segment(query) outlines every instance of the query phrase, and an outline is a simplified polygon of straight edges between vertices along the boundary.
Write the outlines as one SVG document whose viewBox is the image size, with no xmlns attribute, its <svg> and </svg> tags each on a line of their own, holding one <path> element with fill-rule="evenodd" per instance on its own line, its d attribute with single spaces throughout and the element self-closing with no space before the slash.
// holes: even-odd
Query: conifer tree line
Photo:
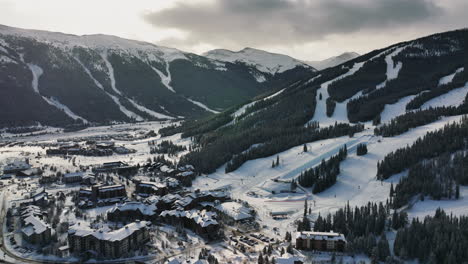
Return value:
<svg viewBox="0 0 468 264">
<path fill-rule="evenodd" d="M 464 67 L 462 71 L 455 74 L 455 75 L 450 83 L 438 85 L 428 90 L 427 92 L 421 93 L 412 99 L 406 106 L 406 110 L 412 110 L 420 108 L 424 103 L 430 100 L 443 94 L 445 94 L 454 89 L 464 87 L 468 79 L 468 68 Z M 458 69 L 464 65 L 460 65 L 455 68 Z M 454 71 L 454 69 L 451 70 Z"/>
<path fill-rule="evenodd" d="M 150 141 L 148 144 L 152 147 L 150 147 L 150 154 L 157 154 L 155 153 L 174 155 L 181 151 L 185 151 L 187 147 L 174 144 L 172 141 L 168 140 L 164 140 L 155 146 L 153 141 L 150 145 Z"/>
<path fill-rule="evenodd" d="M 356 151 L 358 156 L 361 156 L 367 154 L 368 150 L 367 148 L 367 144 L 363 143 L 359 143 L 361 144 L 358 144 L 357 149 Z"/>
<path fill-rule="evenodd" d="M 352 135 L 363 130 L 363 124 L 353 125 L 339 123 L 332 126 L 318 129 L 314 127 L 310 128 L 302 128 L 298 131 L 291 130 L 289 134 L 281 135 L 275 138 L 273 138 L 267 143 L 261 144 L 239 154 L 234 154 L 233 158 L 227 163 L 226 169 L 226 173 L 233 171 L 240 167 L 246 161 L 259 158 L 267 157 L 305 143 L 330 138 L 338 137 L 348 135 Z"/>
<path fill-rule="evenodd" d="M 443 107 L 430 108 L 423 110 L 412 111 L 396 117 L 392 119 L 389 123 L 384 124 L 374 129 L 374 135 L 380 135 L 386 137 L 392 137 L 403 133 L 409 131 L 409 129 L 428 124 L 438 120 L 444 116 L 452 116 L 466 114 L 468 113 L 468 106 L 466 98 L 464 103 L 457 107 L 450 106 L 448 107 L 443 106 Z"/>
<path fill-rule="evenodd" d="M 363 91 L 363 95 L 350 101 L 347 105 L 348 117 L 351 122 L 364 122 L 372 120 L 382 112 L 386 104 L 393 104 L 403 97 L 418 94 L 427 90 L 429 94 L 423 93 L 417 100 L 421 102 L 414 103 L 414 108 L 411 104 L 408 109 L 416 109 L 419 104 L 421 105 L 428 100 L 455 88 L 464 87 L 460 83 L 468 81 L 468 77 L 466 73 L 458 74 L 456 82 L 451 86 L 446 86 L 439 89 L 439 80 L 443 77 L 453 73 L 461 66 L 468 70 L 467 55 L 468 37 L 466 31 L 460 30 L 446 33 L 437 34 L 437 38 L 430 36 L 416 40 L 418 46 L 408 46 L 401 52 L 393 58 L 394 63 L 401 62 L 403 66 L 401 69 L 397 78 L 386 82 L 385 87 L 368 91 Z M 344 88 L 336 91 L 332 90 L 329 91 L 331 98 L 339 97 L 335 93 L 343 93 Z M 453 42 L 457 43 L 458 50 L 453 51 Z M 351 85 L 345 87 L 354 89 Z"/>
<path fill-rule="evenodd" d="M 395 174 L 399 173 L 425 159 L 431 159 L 446 153 L 453 153 L 457 151 L 467 149 L 468 145 L 468 118 L 464 115 L 460 122 L 445 125 L 442 129 L 433 132 L 429 132 L 423 137 L 418 139 L 411 145 L 397 150 L 386 155 L 384 159 L 377 164 L 377 179 L 381 180 L 386 179 Z"/>
<path fill-rule="evenodd" d="M 396 236 L 394 247 L 394 253 L 402 259 L 407 260 L 418 259 L 421 263 L 436 264 L 449 264 L 468 263 L 468 216 L 463 216 L 457 217 L 452 215 L 448 215 L 440 208 L 436 211 L 434 216 L 427 216 L 421 221 L 415 217 L 409 226 L 399 229 Z"/>
<path fill-rule="evenodd" d="M 436 158 L 419 163 L 413 166 L 409 169 L 407 177 L 402 177 L 394 189 L 390 194 L 394 208 L 399 208 L 408 203 L 410 199 L 419 194 L 423 200 L 426 195 L 432 199 L 439 200 L 443 198 L 452 199 L 460 199 L 460 185 L 468 185 L 468 154 L 465 152 L 453 153 L 448 153 Z"/>
<path fill-rule="evenodd" d="M 314 168 L 309 169 L 301 173 L 298 179 L 299 184 L 305 187 L 313 187 L 312 192 L 315 194 L 323 191 L 330 187 L 336 183 L 336 179 L 340 172 L 340 162 L 346 159 L 347 155 L 347 148 L 345 144 L 339 151 L 339 153 L 333 156 L 328 160 L 323 159 L 320 165 Z"/>
<path fill-rule="evenodd" d="M 390 251 L 388 241 L 385 235 L 385 231 L 394 225 L 393 220 L 400 226 L 404 226 L 407 222 L 407 216 L 405 212 L 395 212 L 394 220 L 390 217 L 390 204 L 374 203 L 369 202 L 367 205 L 353 208 L 348 204 L 334 213 L 323 217 L 319 215 L 314 224 L 314 231 L 325 232 L 334 231 L 345 235 L 347 242 L 347 251 L 352 254 L 365 254 L 378 261 L 385 261 L 390 255 Z"/>
</svg>

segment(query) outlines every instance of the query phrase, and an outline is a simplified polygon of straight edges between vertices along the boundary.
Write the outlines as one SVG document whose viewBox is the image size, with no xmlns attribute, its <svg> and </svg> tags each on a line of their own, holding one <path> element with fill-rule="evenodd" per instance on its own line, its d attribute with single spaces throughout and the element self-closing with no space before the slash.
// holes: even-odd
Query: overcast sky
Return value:
<svg viewBox="0 0 468 264">
<path fill-rule="evenodd" d="M 377 48 L 381 48 L 397 42 L 447 30 L 468 27 L 468 19 L 466 13 L 468 6 L 468 0 L 274 0 L 76 0 L 0 0 L 0 24 L 18 27 L 56 31 L 80 35 L 101 33 L 151 42 L 192 52 L 199 53 L 216 48 L 239 50 L 245 47 L 252 47 L 285 54 L 304 60 L 319 60 L 348 51 L 354 51 L 362 54 Z"/>
</svg>

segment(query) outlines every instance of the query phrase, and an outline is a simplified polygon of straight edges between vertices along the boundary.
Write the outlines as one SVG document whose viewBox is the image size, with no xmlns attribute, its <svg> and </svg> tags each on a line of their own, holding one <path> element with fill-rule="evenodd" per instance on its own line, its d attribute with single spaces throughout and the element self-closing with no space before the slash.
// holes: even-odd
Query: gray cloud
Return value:
<svg viewBox="0 0 468 264">
<path fill-rule="evenodd" d="M 351 33 L 359 31 L 381 31 L 389 28 L 393 29 L 424 22 L 441 16 L 445 11 L 431 0 L 314 0 L 217 0 L 213 3 L 195 4 L 179 3 L 174 7 L 156 12 L 145 14 L 144 19 L 153 25 L 159 27 L 180 29 L 188 33 L 187 43 L 208 43 L 225 47 L 260 46 L 270 45 L 299 44 L 318 40 L 333 34 Z M 165 44 L 169 44 L 173 40 L 168 40 Z"/>
</svg>

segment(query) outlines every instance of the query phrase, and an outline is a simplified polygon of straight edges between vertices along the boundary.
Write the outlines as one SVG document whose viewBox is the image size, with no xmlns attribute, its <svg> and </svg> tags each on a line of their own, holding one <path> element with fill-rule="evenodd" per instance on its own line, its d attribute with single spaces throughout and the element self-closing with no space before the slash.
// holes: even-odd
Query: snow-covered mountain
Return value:
<svg viewBox="0 0 468 264">
<path fill-rule="evenodd" d="M 245 48 L 237 52 L 224 49 L 215 49 L 202 54 L 204 56 L 211 59 L 223 62 L 238 63 L 247 65 L 253 67 L 264 74 L 273 75 L 293 69 L 297 67 L 304 68 L 308 68 L 313 71 L 315 71 L 315 69 L 309 65 L 291 57 L 286 55 L 274 53 L 252 48 Z"/>
<path fill-rule="evenodd" d="M 353 126 L 364 122 L 367 126 L 374 124 L 385 123 L 408 112 L 414 112 L 422 117 L 405 117 L 401 127 L 415 126 L 412 120 L 425 121 L 428 117 L 468 113 L 467 95 L 468 89 L 468 40 L 468 29 L 447 32 L 393 45 L 358 57 L 337 66 L 322 70 L 307 78 L 297 81 L 265 98 L 253 101 L 229 112 L 223 113 L 224 117 L 207 122 L 180 127 L 178 131 L 190 137 L 208 132 L 210 147 L 188 157 L 191 163 L 198 166 L 203 172 L 210 173 L 222 165 L 228 163 L 227 170 L 232 171 L 247 160 L 269 156 L 305 142 L 313 133 L 303 129 L 310 126 L 332 127 L 337 123 Z M 432 111 L 430 107 L 454 107 L 420 114 L 418 110 Z M 337 133 L 343 133 L 344 128 L 337 128 Z M 217 156 L 213 156 L 212 150 L 218 150 Z M 254 151 L 249 151 L 252 145 L 256 146 Z M 201 141 L 201 146 L 208 143 Z"/>
<path fill-rule="evenodd" d="M 351 60 L 360 56 L 358 53 L 354 52 L 346 52 L 340 55 L 331 57 L 327 59 L 319 61 L 307 61 L 305 62 L 318 70 L 320 70 L 336 66 L 341 64 L 347 61 Z"/>
<path fill-rule="evenodd" d="M 64 125 L 74 123 L 99 123 L 136 121 L 185 117 L 195 117 L 211 113 L 216 113 L 258 95 L 287 85 L 294 80 L 309 75 L 312 71 L 311 67 L 304 65 L 291 66 L 277 60 L 260 61 L 255 66 L 222 61 L 148 43 L 104 35 L 89 35 L 79 36 L 53 32 L 20 29 L 0 25 L 0 126 L 26 125 L 38 122 L 50 125 Z M 26 108 L 16 107 L 21 103 L 26 103 L 30 106 Z M 258 69 L 277 69 L 267 73 Z"/>
</svg>

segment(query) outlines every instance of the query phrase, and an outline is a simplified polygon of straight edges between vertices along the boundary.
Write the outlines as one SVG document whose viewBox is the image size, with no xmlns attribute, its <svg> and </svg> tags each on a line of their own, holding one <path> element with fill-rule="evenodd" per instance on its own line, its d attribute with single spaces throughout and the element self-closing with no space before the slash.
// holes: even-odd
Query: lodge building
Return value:
<svg viewBox="0 0 468 264">
<path fill-rule="evenodd" d="M 346 240 L 343 234 L 336 233 L 332 231 L 330 232 L 322 232 L 306 231 L 296 232 L 296 248 L 300 250 L 306 250 L 329 251 L 333 251 L 344 252 L 346 247 Z"/>
</svg>

